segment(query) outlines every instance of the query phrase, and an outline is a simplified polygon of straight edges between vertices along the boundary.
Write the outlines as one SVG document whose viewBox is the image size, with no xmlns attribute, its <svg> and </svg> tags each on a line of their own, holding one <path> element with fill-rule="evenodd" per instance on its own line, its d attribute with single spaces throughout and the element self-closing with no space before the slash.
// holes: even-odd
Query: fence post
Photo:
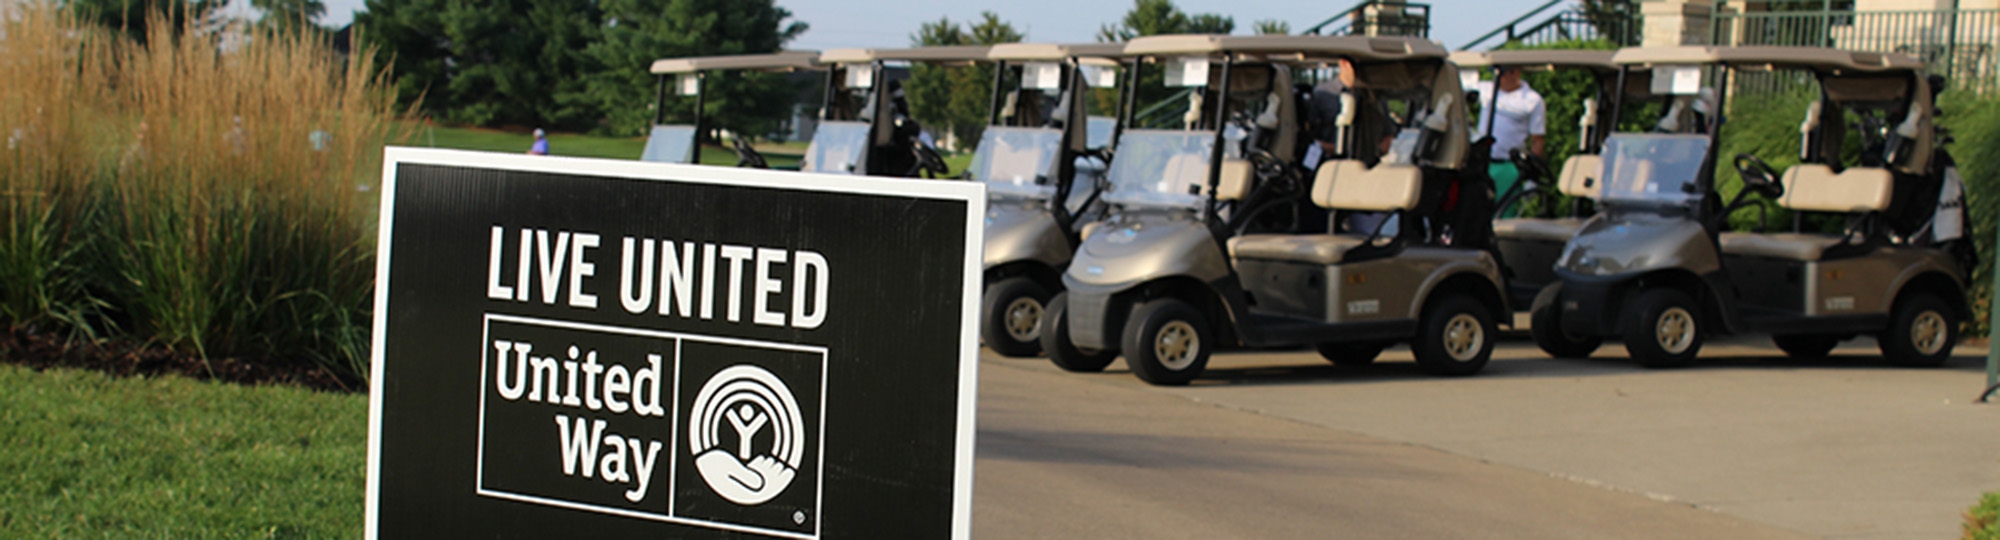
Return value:
<svg viewBox="0 0 2000 540">
<path fill-rule="evenodd" d="M 1989 334 L 1986 376 L 1986 387 L 1977 400 L 1984 403 L 1987 398 L 2000 384 L 2000 346 L 1996 346 L 2000 340 L 2000 324 L 1994 324 L 2000 320 L 2000 300 L 2000 285 L 2000 253 L 1996 253 L 1993 275 L 1994 287 L 1989 294 Z M 1996 229 L 1996 239 L 2000 239 L 2000 229 Z"/>
</svg>

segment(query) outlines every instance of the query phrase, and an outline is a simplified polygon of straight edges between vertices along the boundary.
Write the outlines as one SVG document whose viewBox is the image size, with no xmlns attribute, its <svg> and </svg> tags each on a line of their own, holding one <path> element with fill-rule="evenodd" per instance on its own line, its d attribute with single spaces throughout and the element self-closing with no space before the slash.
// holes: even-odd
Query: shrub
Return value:
<svg viewBox="0 0 2000 540">
<path fill-rule="evenodd" d="M 2000 540 L 2000 492 L 1990 492 L 1983 495 L 1978 503 L 1973 506 L 1964 513 L 1963 533 L 1961 539 L 1966 540 Z"/>
<path fill-rule="evenodd" d="M 24 140 L 0 172 L 9 197 L 0 254 L 0 322 L 16 327 L 49 323 L 83 336 L 112 335 L 147 341 L 191 354 L 255 357 L 308 357 L 354 380 L 366 375 L 373 264 L 374 186 L 392 121 L 391 98 L 370 53 L 343 60 L 315 37 L 258 30 L 237 40 L 190 29 L 181 36 L 139 44 L 79 25 L 59 8 L 31 2 L 7 23 L 0 61 L 11 81 L 0 93 L 0 115 Z"/>
</svg>

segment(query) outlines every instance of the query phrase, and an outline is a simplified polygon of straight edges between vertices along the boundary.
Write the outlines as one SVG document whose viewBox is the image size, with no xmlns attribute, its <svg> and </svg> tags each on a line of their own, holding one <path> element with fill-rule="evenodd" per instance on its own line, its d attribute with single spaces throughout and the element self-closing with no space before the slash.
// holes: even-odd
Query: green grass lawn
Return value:
<svg viewBox="0 0 2000 540">
<path fill-rule="evenodd" d="M 0 440 L 10 441 L 0 454 L 0 538 L 323 538 L 356 536 L 363 526 L 368 398 L 360 394 L 328 394 L 286 387 L 247 387 L 179 378 L 113 379 L 97 372 L 68 370 L 35 371 L 12 365 L 0 365 Z"/>
</svg>

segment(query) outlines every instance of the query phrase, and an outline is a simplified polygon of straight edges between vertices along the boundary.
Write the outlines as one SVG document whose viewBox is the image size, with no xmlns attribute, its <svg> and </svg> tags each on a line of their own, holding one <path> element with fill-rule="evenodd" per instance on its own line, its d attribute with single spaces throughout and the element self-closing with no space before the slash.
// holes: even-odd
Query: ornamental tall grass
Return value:
<svg viewBox="0 0 2000 540">
<path fill-rule="evenodd" d="M 109 73 L 113 52 L 108 41 L 81 31 L 73 18 L 52 9 L 33 5 L 17 7 L 13 17 L 0 22 L 0 92 L 0 136 L 6 139 L 5 153 L 0 155 L 0 324 L 11 330 L 39 327 L 58 327 L 89 334 L 99 305 L 88 292 L 89 280 L 85 270 L 93 231 L 89 225 L 93 181 L 105 173 L 107 162 L 100 155 L 102 132 L 116 117 L 102 106 L 109 101 Z"/>
<path fill-rule="evenodd" d="M 33 149 L 12 153 L 4 181 L 20 203 L 9 209 L 9 223 L 19 223 L 0 247 L 0 288 L 43 292 L 6 294 L 3 318 L 15 326 L 51 320 L 87 336 L 108 335 L 139 339 L 203 357 L 310 358 L 356 381 L 366 373 L 373 262 L 374 200 L 382 146 L 393 128 L 392 98 L 371 53 L 342 58 L 316 37 L 262 31 L 218 33 L 189 28 L 178 37 L 155 37 L 142 45 L 87 27 L 45 3 L 20 9 L 0 39 L 0 64 L 25 72 L 9 79 L 4 111 L 41 111 L 21 118 L 53 117 L 50 121 L 26 124 Z M 41 81 L 36 89 L 15 89 L 20 80 Z M 155 15 L 153 29 L 167 24 Z"/>
</svg>

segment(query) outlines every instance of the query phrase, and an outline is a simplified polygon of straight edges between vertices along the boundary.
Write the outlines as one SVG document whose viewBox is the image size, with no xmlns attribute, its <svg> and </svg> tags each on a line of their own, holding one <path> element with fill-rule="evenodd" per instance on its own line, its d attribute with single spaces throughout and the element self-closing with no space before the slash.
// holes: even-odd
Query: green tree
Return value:
<svg viewBox="0 0 2000 540">
<path fill-rule="evenodd" d="M 322 0 L 251 0 L 251 5 L 263 14 L 259 24 L 271 26 L 283 31 L 288 31 L 298 28 L 318 28 L 318 21 L 325 15 L 326 7 Z"/>
<path fill-rule="evenodd" d="M 197 27 L 213 21 L 217 12 L 228 0 L 65 0 L 63 4 L 75 10 L 81 19 L 126 35 L 143 45 L 151 36 L 152 15 L 158 14 L 166 25 L 165 31 L 171 36 L 178 36 L 194 22 Z"/>
<path fill-rule="evenodd" d="M 399 95 L 407 104 L 421 101 L 424 110 L 455 123 L 488 126 L 543 126 L 562 129 L 586 128 L 595 125 L 599 115 L 583 96 L 583 76 L 595 67 L 584 50 L 598 38 L 604 17 L 595 4 L 550 0 L 509 0 L 477 3 L 446 0 L 368 0 L 366 11 L 356 15 L 362 36 L 393 60 Z"/>
<path fill-rule="evenodd" d="M 937 66 L 918 64 L 912 68 L 912 75 L 905 87 L 905 95 L 910 104 L 912 116 L 919 122 L 931 128 L 948 130 L 963 145 L 975 147 L 990 116 L 992 81 L 991 66 Z M 966 28 L 946 18 L 922 25 L 912 39 L 916 46 L 982 45 L 1019 42 L 1026 37 L 1010 24 L 991 11 L 982 13 L 978 21 Z"/>
<path fill-rule="evenodd" d="M 1228 34 L 1234 31 L 1234 22 L 1232 17 L 1212 13 L 1192 15 L 1183 12 L 1169 0 L 1135 0 L 1134 6 L 1119 22 L 1102 25 L 1098 37 L 1099 41 L 1108 43 L 1126 41 L 1136 37 L 1169 34 Z"/>
<path fill-rule="evenodd" d="M 1101 42 L 1120 42 L 1143 36 L 1173 34 L 1230 34 L 1234 28 L 1233 18 L 1217 14 L 1187 15 L 1169 0 L 1135 0 L 1133 8 L 1117 23 L 1102 25 L 1098 37 Z M 1163 86 L 1164 72 L 1159 65 L 1151 65 L 1142 70 L 1138 86 L 1135 111 L 1176 95 L 1177 91 Z M 1111 92 L 1096 92 L 1093 97 L 1095 110 L 1108 111 L 1115 110 L 1117 95 Z"/>
<path fill-rule="evenodd" d="M 601 0 L 608 21 L 601 40 L 589 47 L 588 53 L 601 68 L 586 79 L 590 101 L 603 112 L 606 129 L 619 134 L 638 133 L 651 123 L 657 78 L 649 72 L 652 61 L 662 58 L 765 53 L 775 52 L 809 28 L 805 22 L 788 21 L 793 15 L 770 0 Z M 721 72 L 707 76 L 704 110 L 705 125 L 755 136 L 772 131 L 791 116 L 799 91 L 781 74 L 746 72 Z M 678 122 L 692 119 L 692 99 L 670 95 L 665 116 Z"/>
<path fill-rule="evenodd" d="M 1271 20 L 1261 20 L 1255 22 L 1253 26 L 1255 34 L 1264 35 L 1286 35 L 1291 33 L 1290 25 L 1285 21 Z"/>
</svg>

